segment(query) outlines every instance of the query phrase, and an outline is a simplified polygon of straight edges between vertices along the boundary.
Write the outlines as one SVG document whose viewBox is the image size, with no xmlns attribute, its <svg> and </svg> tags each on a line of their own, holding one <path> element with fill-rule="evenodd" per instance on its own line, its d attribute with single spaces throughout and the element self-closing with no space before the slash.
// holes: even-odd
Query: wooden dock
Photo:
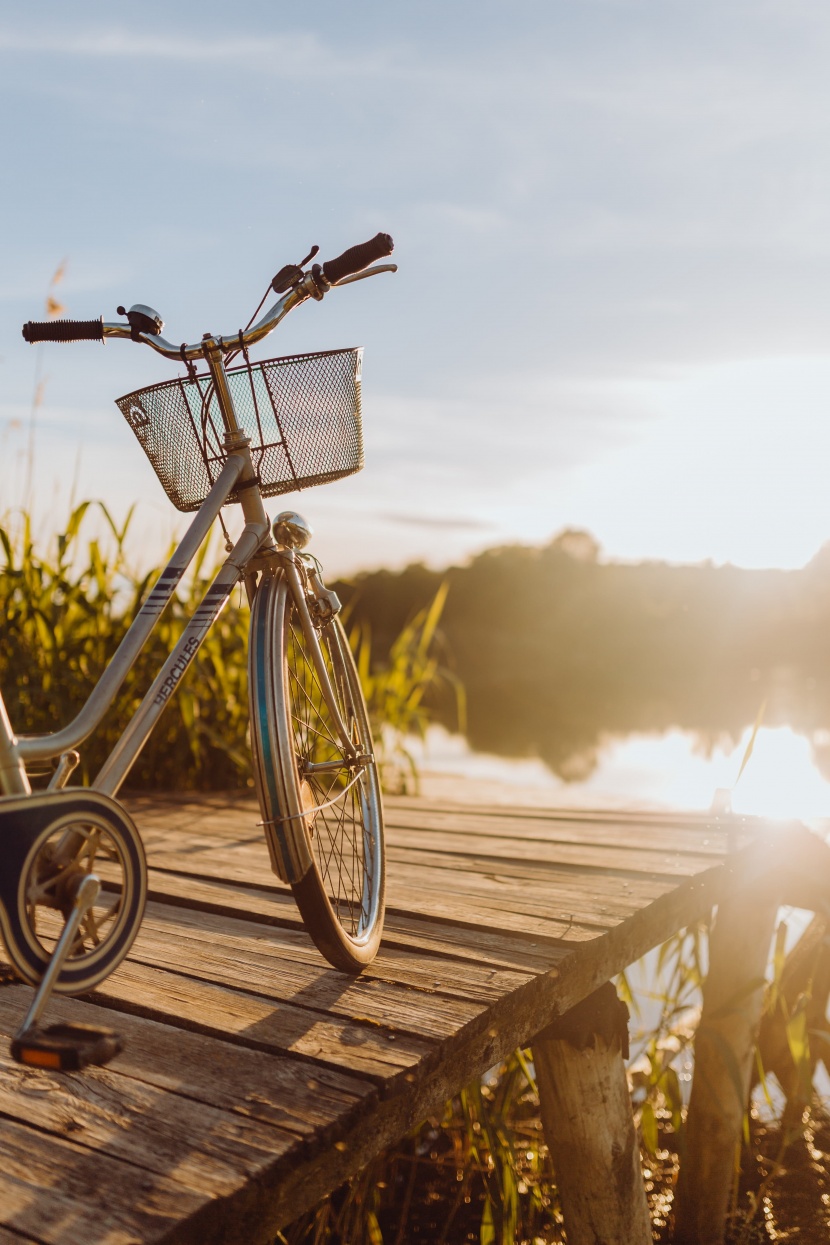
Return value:
<svg viewBox="0 0 830 1245">
<path fill-rule="evenodd" d="M 375 964 L 356 980 L 330 969 L 305 935 L 289 892 L 272 875 L 253 800 L 233 797 L 192 800 L 140 799 L 129 804 L 148 845 L 151 896 L 144 924 L 129 960 L 88 1000 L 53 1000 L 46 1018 L 111 1024 L 126 1038 L 126 1049 L 111 1065 L 69 1076 L 16 1066 L 0 1044 L 0 1245 L 125 1245 L 129 1242 L 262 1243 L 452 1095 L 645 952 L 709 910 L 726 888 L 762 875 L 787 830 L 691 815 L 548 813 L 431 804 L 413 799 L 387 800 L 388 910 L 385 941 Z M 32 992 L 6 977 L 0 992 L 0 1026 L 7 1039 L 22 1017 Z"/>
</svg>

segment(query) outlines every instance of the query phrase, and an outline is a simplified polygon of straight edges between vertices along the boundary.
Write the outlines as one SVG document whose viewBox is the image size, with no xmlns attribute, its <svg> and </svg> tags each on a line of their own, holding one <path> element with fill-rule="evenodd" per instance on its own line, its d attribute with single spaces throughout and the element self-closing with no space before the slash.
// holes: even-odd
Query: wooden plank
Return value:
<svg viewBox="0 0 830 1245">
<path fill-rule="evenodd" d="M 436 891 L 423 901 L 422 906 L 425 913 L 470 925 L 481 925 L 489 928 L 531 933 L 561 941 L 585 941 L 599 936 L 634 914 L 638 909 L 609 901 L 606 905 L 596 901 L 588 909 L 580 907 L 580 897 L 563 893 L 551 895 L 549 904 L 541 897 L 525 894 L 512 888 L 467 884 L 459 881 L 456 893 L 449 901 Z M 405 908 L 422 891 L 414 879 L 408 886 L 398 886 L 393 897 L 395 906 Z M 672 889 L 665 886 L 654 898 Z"/>
<path fill-rule="evenodd" d="M 433 890 L 425 892 L 419 887 L 398 885 L 390 899 L 390 905 L 410 912 L 418 905 L 425 914 L 462 926 L 504 930 L 558 941 L 579 942 L 592 940 L 616 926 L 624 918 L 599 912 L 588 914 L 567 910 L 550 914 L 528 911 L 516 911 L 504 906 L 503 900 L 495 895 L 490 897 L 465 894 L 460 886 L 458 892 Z M 529 903 L 523 906 L 530 910 L 533 906 Z"/>
<path fill-rule="evenodd" d="M 761 823 L 755 819 L 714 817 L 704 814 L 642 814 L 622 812 L 610 814 L 482 809 L 475 806 L 436 807 L 420 802 L 386 798 L 385 805 L 386 829 L 391 843 L 399 831 L 415 830 L 431 844 L 433 835 L 449 830 L 480 839 L 512 837 L 530 843 L 536 841 L 610 848 L 660 851 L 668 846 L 673 853 L 718 856 L 748 843 Z M 217 841 L 230 839 L 256 846 L 263 837 L 258 827 L 259 813 L 255 803 L 244 798 L 236 804 L 206 811 L 197 805 L 160 806 L 145 800 L 131 801 L 131 806 L 150 842 L 155 833 L 178 830 L 197 840 L 203 838 L 215 846 Z"/>
<path fill-rule="evenodd" d="M 514 856 L 493 857 L 467 856 L 460 852 L 428 853 L 416 848 L 401 854 L 393 845 L 390 849 L 389 908 L 443 913 L 443 905 L 437 908 L 434 902 L 447 892 L 447 868 L 453 871 L 453 889 L 458 893 L 486 894 L 499 886 L 506 907 L 512 908 L 536 892 L 543 909 L 563 909 L 571 919 L 568 924 L 583 923 L 606 929 L 609 916 L 619 920 L 672 885 L 668 868 L 656 876 L 648 869 L 643 877 L 632 868 L 626 873 L 603 870 L 587 876 L 563 870 L 556 858 L 548 863 L 525 857 L 518 865 Z M 219 849 L 201 849 L 185 859 L 187 869 L 202 876 L 251 886 L 262 885 L 264 848 L 250 859 L 242 848 L 230 854 L 226 844 Z M 177 842 L 151 850 L 150 857 L 156 868 L 172 872 L 182 867 L 182 853 Z M 294 914 L 288 892 L 277 884 L 273 892 L 289 921 Z M 675 875 L 695 873 L 687 856 L 683 868 L 674 868 Z M 579 906 L 578 899 L 593 900 L 601 887 L 601 903 Z M 712 862 L 703 857 L 695 863 L 699 870 Z M 513 892 L 506 889 L 512 877 L 518 884 Z M 411 894 L 413 886 L 423 897 L 422 902 Z M 504 928 L 520 928 L 513 919 Z M 532 879 L 534 866 L 540 874 L 537 882 Z M 628 858 L 630 866 L 636 863 L 633 852 Z M 487 910 L 486 921 L 492 921 L 492 913 Z"/>
<path fill-rule="evenodd" d="M 434 919 L 427 914 L 391 910 L 387 912 L 383 942 L 406 949 L 420 955 L 425 951 L 453 960 L 464 959 L 476 962 L 484 962 L 495 972 L 505 969 L 537 974 L 554 970 L 565 951 L 558 941 L 539 938 L 524 930 L 513 931 L 456 925 L 452 922 Z"/>
<path fill-rule="evenodd" d="M 593 871 L 602 874 L 648 873 L 654 876 L 681 877 L 710 866 L 717 859 L 704 853 L 680 853 L 666 842 L 665 846 L 656 848 L 638 848 L 614 847 L 588 842 L 578 844 L 544 839 L 526 840 L 491 833 L 486 838 L 486 854 L 490 859 L 529 860 L 552 863 L 561 867 L 568 865 L 574 870 Z M 454 830 L 448 827 L 429 844 L 437 859 L 447 853 L 467 854 L 471 846 L 470 838 L 464 831 Z M 423 831 L 416 826 L 410 828 L 391 827 L 388 836 L 390 848 L 403 846 L 417 848 L 424 846 Z"/>
<path fill-rule="evenodd" d="M 305 1012 L 305 1029 L 296 1033 L 303 1022 L 289 1007 L 167 973 L 162 975 L 162 987 L 153 995 L 154 973 L 134 964 L 127 964 L 102 989 L 115 1003 L 204 1032 L 227 1033 L 234 1040 L 266 1049 L 295 1050 L 335 1066 L 354 1067 L 353 1054 L 340 1039 L 340 1031 L 333 1033 L 321 1026 L 308 1029 L 310 1014 Z M 715 868 L 705 877 L 682 885 L 680 894 L 665 896 L 608 936 L 560 962 L 561 983 L 551 974 L 528 983 L 474 1019 L 456 1037 L 461 1041 L 476 1039 L 491 1017 L 497 1031 L 488 1054 L 499 1058 L 498 1048 L 504 1035 L 529 1024 L 548 1022 L 560 1007 L 568 1006 L 676 928 L 675 913 L 698 916 L 717 896 L 722 872 Z M 360 1053 L 359 1068 L 370 1068 L 390 1086 L 400 1082 L 402 1072 L 418 1067 L 418 1080 L 433 1062 L 426 1047 L 406 1052 L 406 1057 L 377 1068 L 378 1050 L 376 1043 Z M 395 1056 L 404 1055 L 399 1046 Z"/>
<path fill-rule="evenodd" d="M 438 990 L 451 997 L 478 1003 L 486 1003 L 521 985 L 532 976 L 531 972 L 505 969 L 476 961 L 471 963 L 453 956 L 451 965 L 446 960 L 424 951 L 415 959 L 412 954 L 383 942 L 378 956 L 354 982 L 354 988 L 365 992 L 366 984 L 384 982 L 428 993 Z M 233 909 L 231 897 L 226 897 L 226 906 L 214 905 L 215 914 L 247 922 L 258 942 L 258 950 L 272 943 L 280 956 L 281 972 L 284 965 L 297 963 L 313 969 L 317 976 L 333 972 L 320 955 L 297 917 L 296 928 L 276 933 L 270 924 L 257 919 L 262 912 L 269 917 L 268 896 L 261 897 L 258 904 L 256 894 L 245 892 L 250 904 L 246 913 Z M 199 915 L 193 918 L 187 916 L 189 906 L 180 906 L 178 889 L 182 879 L 167 879 L 170 889 L 170 906 L 177 912 L 174 918 L 184 927 L 194 920 L 198 928 L 214 928 L 206 918 L 212 911 L 200 905 L 194 909 Z M 147 913 L 162 921 L 168 919 L 163 906 L 153 902 L 160 889 L 152 883 L 153 894 Z M 246 929 L 245 924 L 226 926 L 242 937 Z M 210 898 L 217 899 L 214 891 Z"/>
<path fill-rule="evenodd" d="M 469 912 L 461 912 L 462 906 L 474 909 L 479 898 L 487 912 L 483 918 L 489 926 L 519 932 L 525 931 L 560 938 L 564 926 L 583 925 L 593 931 L 606 929 L 672 887 L 667 880 L 627 887 L 622 879 L 610 877 L 595 885 L 568 886 L 564 881 L 550 882 L 548 888 L 528 884 L 491 872 L 456 871 L 450 884 L 447 874 L 430 866 L 420 865 L 398 870 L 388 887 L 387 908 L 390 913 L 414 913 L 451 918 L 457 903 L 459 920 L 470 921 Z M 290 896 L 279 897 L 278 892 L 272 892 L 275 896 L 268 919 L 287 928 L 300 929 L 299 918 Z M 241 887 L 255 888 L 256 871 L 213 869 L 207 867 L 204 876 L 218 882 L 230 881 Z M 167 869 L 172 879 L 164 889 L 171 901 L 180 876 Z M 529 916 L 538 915 L 543 922 L 522 927 L 521 910 Z M 505 918 L 502 922 L 494 912 L 504 911 Z M 556 928 L 549 927 L 549 917 L 556 921 Z"/>
<path fill-rule="evenodd" d="M 372 1082 L 297 1060 L 253 1050 L 190 1031 L 184 1038 L 182 1030 L 122 1011 L 115 1017 L 113 1012 L 76 999 L 54 997 L 49 1008 L 50 1021 L 78 1022 L 101 1026 L 116 1026 L 126 1045 L 112 1066 L 122 1076 L 132 1077 L 152 1087 L 271 1125 L 292 1139 L 319 1138 L 323 1143 L 352 1119 L 361 1116 L 378 1096 Z M 16 1028 L 31 998 L 28 989 L 20 984 L 0 993 L 0 1028 L 9 1035 Z"/>
<path fill-rule="evenodd" d="M 57 1136 L 44 1134 L 10 1120 L 2 1121 L 3 1160 L 0 1169 L 0 1205 L 5 1225 L 46 1245 L 126 1245 L 143 1245 L 176 1230 L 181 1221 L 195 1215 L 206 1204 L 204 1195 L 193 1192 L 169 1177 L 153 1174 Z"/>
<path fill-rule="evenodd" d="M 387 903 L 390 910 L 425 913 L 451 920 L 454 913 L 460 920 L 553 938 L 594 937 L 597 931 L 608 928 L 638 907 L 630 897 L 635 886 L 652 884 L 651 898 L 671 888 L 672 883 L 665 874 L 640 880 L 633 873 L 626 877 L 604 871 L 591 880 L 579 880 L 571 887 L 563 877 L 559 888 L 551 886 L 534 913 L 529 899 L 534 887 L 518 887 L 511 893 L 502 887 L 498 903 L 464 904 L 463 897 L 468 894 L 485 896 L 493 889 L 492 874 L 501 862 L 494 859 L 491 870 L 483 874 L 482 891 L 465 869 L 453 872 L 453 887 L 448 887 L 446 869 L 442 870 L 439 856 L 426 872 L 413 868 L 401 868 L 391 874 L 387 892 Z M 219 853 L 201 852 L 197 861 L 192 858 L 189 868 L 203 877 L 251 886 L 261 885 L 263 870 L 262 861 L 245 861 L 242 853 L 229 859 L 226 848 Z M 182 860 L 178 850 L 153 850 L 150 857 L 156 867 L 172 873 Z M 578 899 L 593 900 L 600 885 L 609 889 L 609 896 L 598 904 L 579 906 Z M 274 895 L 283 895 L 282 905 L 287 921 L 292 919 L 289 896 L 275 888 Z M 522 895 L 528 899 L 525 923 L 516 908 L 522 903 Z M 544 916 L 551 909 L 563 912 L 551 921 Z M 445 856 L 449 868 L 454 857 Z M 498 920 L 500 910 L 504 912 L 504 920 Z"/>
<path fill-rule="evenodd" d="M 632 807 L 582 808 L 553 805 L 548 807 L 513 804 L 491 804 L 445 799 L 438 800 L 419 795 L 386 795 L 384 805 L 394 809 L 422 811 L 461 816 L 467 815 L 496 819 L 508 816 L 530 822 L 538 820 L 601 823 L 630 823 L 636 825 L 657 824 L 663 826 L 668 824 L 699 826 L 703 823 L 721 823 L 730 819 L 707 810 L 682 810 L 654 807 Z M 241 790 L 235 793 L 223 793 L 217 803 L 226 808 L 250 804 L 255 807 L 257 802 L 247 793 Z M 180 799 L 174 795 L 169 804 L 166 792 L 163 797 L 143 797 L 160 806 L 176 805 Z"/>
<path fill-rule="evenodd" d="M 392 817 L 387 819 L 386 828 L 389 839 L 395 839 L 400 833 L 415 831 L 424 837 L 425 845 L 429 845 L 447 830 L 473 837 L 482 849 L 491 837 L 510 838 L 522 843 L 551 843 L 574 847 L 587 844 L 612 850 L 659 851 L 667 846 L 675 853 L 719 857 L 729 850 L 727 833 L 712 829 L 703 836 L 699 830 L 681 827 L 654 827 L 638 832 L 623 823 L 594 826 L 589 823 L 547 822 L 532 823 L 531 827 L 512 819 L 465 820 L 449 821 L 442 817 Z"/>
<path fill-rule="evenodd" d="M 485 958 L 487 979 L 498 992 L 502 972 L 506 988 L 512 971 L 522 976 L 548 970 L 557 963 L 561 953 L 558 946 L 510 932 L 468 929 L 434 921 L 424 915 L 391 911 L 387 912 L 380 960 L 368 971 L 381 973 L 388 954 L 402 953 L 409 970 L 416 973 L 424 965 L 428 976 L 434 969 L 439 973 L 447 971 L 446 960 L 452 961 L 452 971 L 466 972 L 469 967 L 478 967 Z M 266 924 L 303 930 L 302 923 L 292 898 L 266 889 L 212 879 L 203 879 L 150 868 L 150 893 L 152 900 L 245 918 L 253 918 Z M 302 933 L 303 942 L 308 945 L 308 936 Z"/>
<path fill-rule="evenodd" d="M 591 808 L 524 806 L 518 804 L 485 804 L 444 799 L 437 800 L 418 795 L 392 795 L 385 793 L 384 808 L 388 816 L 415 814 L 448 816 L 459 822 L 466 818 L 481 821 L 511 819 L 524 822 L 609 824 L 630 825 L 634 827 L 683 827 L 697 830 L 706 826 L 728 827 L 734 817 L 706 811 L 627 807 Z M 170 791 L 159 794 L 135 792 L 125 793 L 125 803 L 135 810 L 142 810 L 150 818 L 167 820 L 174 818 L 186 823 L 222 816 L 225 820 L 246 818 L 253 824 L 259 823 L 261 816 L 254 792 L 241 789 L 235 791 L 195 793 Z M 751 821 L 762 824 L 762 819 L 752 817 Z"/>
<path fill-rule="evenodd" d="M 646 834 L 639 834 L 625 823 L 598 824 L 560 820 L 541 820 L 528 824 L 520 819 L 472 816 L 467 818 L 427 813 L 397 817 L 392 813 L 386 817 L 389 844 L 409 842 L 413 832 L 422 838 L 422 845 L 432 850 L 437 847 L 436 836 L 460 835 L 467 851 L 473 840 L 480 846 L 486 842 L 488 854 L 491 849 L 490 840 L 510 838 L 527 845 L 544 844 L 571 848 L 588 847 L 595 855 L 597 847 L 617 852 L 656 853 L 658 865 L 662 854 L 719 857 L 730 847 L 731 834 L 718 827 L 692 829 L 670 825 L 655 826 Z M 220 814 L 188 821 L 181 817 L 150 817 L 145 809 L 137 808 L 135 812 L 149 845 L 160 845 L 169 834 L 188 851 L 203 849 L 223 849 L 230 840 L 240 847 L 258 848 L 264 845 L 263 835 L 247 818 L 230 819 Z M 745 840 L 752 836 L 742 818 L 736 829 Z"/>
<path fill-rule="evenodd" d="M 533 904 L 541 903 L 548 909 L 568 903 L 590 920 L 590 914 L 606 914 L 612 910 L 623 916 L 644 906 L 675 884 L 666 878 L 636 877 L 632 879 L 614 875 L 574 877 L 550 865 L 528 865 L 473 857 L 451 856 L 438 859 L 426 852 L 408 852 L 402 859 L 392 848 L 389 861 L 398 866 L 395 871 L 398 887 L 415 885 L 445 890 L 450 886 L 463 889 L 464 893 L 489 894 L 496 890 L 513 902 L 523 894 Z"/>
<path fill-rule="evenodd" d="M 586 845 L 557 844 L 544 840 L 527 840 L 520 850 L 500 839 L 470 838 L 459 833 L 451 838 L 442 833 L 438 845 L 419 830 L 390 832 L 387 843 L 389 859 L 402 863 L 424 857 L 433 861 L 437 867 L 454 868 L 459 861 L 467 862 L 466 868 L 477 862 L 490 869 L 503 865 L 531 876 L 536 869 L 555 868 L 578 883 L 587 871 L 622 876 L 629 872 L 635 876 L 656 874 L 662 877 L 667 858 L 674 875 L 691 873 L 714 862 L 708 855 L 689 856 L 665 850 L 658 854 L 628 847 L 620 850 L 615 867 L 596 866 L 597 854 L 588 857 Z M 200 872 L 208 864 L 218 877 L 228 868 L 247 869 L 260 875 L 267 858 L 265 843 L 259 839 L 240 841 L 207 834 L 189 835 L 178 827 L 142 831 L 148 854 L 157 866 L 193 873 Z M 272 884 L 287 892 L 287 887 L 274 875 Z"/>
<path fill-rule="evenodd" d="M 543 835 L 565 833 L 581 834 L 580 827 L 595 841 L 601 841 L 606 829 L 612 836 L 620 832 L 635 836 L 642 832 L 645 836 L 687 833 L 693 846 L 704 832 L 719 834 L 725 839 L 744 828 L 763 825 L 761 819 L 725 816 L 708 812 L 650 809 L 572 809 L 485 805 L 444 801 L 437 802 L 418 796 L 386 796 L 384 800 L 385 819 L 391 824 L 410 824 L 413 816 L 419 823 L 464 826 L 474 823 L 486 834 L 488 825 L 514 825 L 521 837 L 532 837 L 540 828 Z M 235 833 L 234 826 L 258 826 L 260 814 L 256 800 L 244 792 L 215 796 L 196 797 L 166 793 L 163 797 L 135 796 L 127 801 L 130 807 L 152 822 L 211 825 L 221 833 Z"/>
<path fill-rule="evenodd" d="M 480 851 L 448 852 L 437 853 L 421 845 L 415 847 L 390 844 L 387 855 L 391 874 L 404 874 L 408 869 L 422 865 L 445 872 L 440 879 L 446 884 L 446 870 L 517 880 L 523 885 L 543 890 L 550 886 L 561 886 L 576 894 L 592 894 L 604 886 L 610 894 L 624 891 L 628 898 L 635 898 L 639 904 L 648 903 L 657 884 L 674 882 L 673 878 L 668 879 L 662 874 L 655 876 L 650 870 L 631 868 L 625 872 L 616 870 L 600 871 L 577 870 L 557 860 L 487 855 Z M 701 868 L 717 863 L 716 859 L 686 870 L 685 876 L 690 876 Z M 630 864 L 636 867 L 637 859 L 632 855 Z"/>
<path fill-rule="evenodd" d="M 329 1017 L 295 1006 L 170 972 L 165 972 L 128 960 L 89 997 L 93 1002 L 174 1024 L 178 1027 L 264 1051 L 295 1054 L 307 1060 L 377 1080 L 393 1080 L 435 1053 L 434 1043 L 407 1034 L 394 1032 L 369 1024 Z"/>
<path fill-rule="evenodd" d="M 597 809 L 539 808 L 504 805 L 484 805 L 443 802 L 439 803 L 418 797 L 395 797 L 385 799 L 384 806 L 390 820 L 401 821 L 414 817 L 428 821 L 451 819 L 457 826 L 473 821 L 483 826 L 512 823 L 525 835 L 532 835 L 536 826 L 559 833 L 563 827 L 578 835 L 580 826 L 587 827 L 590 835 L 602 836 L 603 828 L 624 829 L 626 834 L 656 834 L 683 832 L 699 837 L 701 833 L 712 830 L 727 833 L 739 822 L 743 823 L 746 819 L 704 811 L 656 810 L 621 808 Z M 245 801 L 239 807 L 240 813 L 249 803 Z"/>
<path fill-rule="evenodd" d="M 112 1068 L 89 1067 L 82 1076 L 62 1075 L 45 1076 L 42 1072 L 15 1064 L 6 1054 L 0 1051 L 0 1099 L 4 1118 L 58 1138 L 70 1138 L 74 1143 L 158 1176 L 172 1176 L 180 1188 L 210 1197 L 225 1196 L 242 1187 L 248 1178 L 260 1170 L 266 1157 L 283 1154 L 297 1142 L 293 1136 L 253 1118 L 246 1119 L 178 1094 L 172 1111 L 163 1093 Z"/>
<path fill-rule="evenodd" d="M 407 1032 L 435 1040 L 451 1035 L 480 1013 L 486 1004 L 463 999 L 434 985 L 431 990 L 413 989 L 400 984 L 364 976 L 353 978 L 330 968 L 317 952 L 312 963 L 304 955 L 293 956 L 287 940 L 273 938 L 275 931 L 253 923 L 151 904 L 130 957 L 134 961 L 263 995 L 270 1000 L 293 1003 L 311 1011 L 342 1017 L 396 1033 Z"/>
<path fill-rule="evenodd" d="M 564 889 L 570 894 L 593 895 L 603 886 L 608 894 L 619 894 L 641 906 L 652 898 L 658 885 L 668 883 L 664 874 L 655 876 L 648 870 L 581 872 L 552 860 L 483 855 L 479 852 L 433 852 L 422 846 L 402 847 L 391 844 L 387 852 L 390 888 L 420 865 L 435 870 L 434 879 L 443 888 L 447 883 L 446 871 L 508 880 L 515 879 L 526 889 L 531 888 L 548 893 L 550 887 Z M 150 847 L 149 855 L 154 867 L 187 876 L 209 876 L 271 891 L 284 902 L 290 899 L 290 890 L 276 878 L 263 878 L 261 851 L 249 856 L 244 849 L 234 850 L 233 873 L 229 876 L 227 844 L 218 849 L 201 847 L 198 858 L 182 856 L 174 835 L 161 847 Z M 685 872 L 689 876 L 698 870 L 689 867 Z M 629 864 L 637 865 L 633 856 Z M 287 913 L 291 904 L 285 903 Z M 713 863 L 707 860 L 703 867 Z"/>
<path fill-rule="evenodd" d="M 437 864 L 446 858 L 475 856 L 493 862 L 499 861 L 545 863 L 576 873 L 590 871 L 602 874 L 644 874 L 656 877 L 686 876 L 713 863 L 722 853 L 679 851 L 667 837 L 661 845 L 648 847 L 610 846 L 589 842 L 577 843 L 546 838 L 522 839 L 493 833 L 473 839 L 467 831 L 447 828 L 434 836 L 429 835 L 421 825 L 404 827 L 388 826 L 386 843 L 391 854 L 406 848 L 429 853 Z M 225 873 L 243 880 L 246 868 L 252 877 L 268 859 L 265 843 L 257 837 L 232 840 L 232 851 L 228 838 L 202 832 L 190 834 L 178 827 L 141 827 L 148 853 L 160 868 L 175 859 L 177 868 L 187 868 L 187 863 L 197 861 L 199 873 L 207 866 L 217 877 Z"/>
<path fill-rule="evenodd" d="M 453 857 L 457 864 L 450 883 L 445 869 L 423 852 L 402 864 L 392 852 L 387 900 L 390 909 L 431 911 L 436 898 L 440 900 L 450 890 L 459 902 L 466 897 L 494 900 L 506 911 L 544 916 L 554 912 L 566 912 L 571 922 L 604 928 L 611 922 L 623 919 L 670 888 L 673 884 L 665 879 L 622 879 L 612 875 L 604 876 L 601 881 L 588 878 L 571 883 L 566 875 L 547 867 L 538 878 L 501 869 L 499 862 L 468 861 L 461 857 Z M 230 879 L 243 885 L 252 884 L 262 870 L 251 869 L 240 876 L 241 869 L 228 870 L 208 864 L 205 872 L 218 879 L 233 875 Z M 289 896 L 276 900 L 285 920 L 296 924 L 298 917 Z M 151 858 L 158 865 L 169 858 L 155 853 Z"/>
</svg>

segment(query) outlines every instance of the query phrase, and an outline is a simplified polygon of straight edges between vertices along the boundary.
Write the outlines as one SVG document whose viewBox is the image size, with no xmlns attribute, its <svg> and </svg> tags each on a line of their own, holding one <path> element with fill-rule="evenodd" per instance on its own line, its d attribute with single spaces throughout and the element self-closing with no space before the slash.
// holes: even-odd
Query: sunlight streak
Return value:
<svg viewBox="0 0 830 1245">
<path fill-rule="evenodd" d="M 675 729 L 661 735 L 633 734 L 624 738 L 607 738 L 598 751 L 594 770 L 582 781 L 565 783 L 536 758 L 511 759 L 473 751 L 462 737 L 431 726 L 424 742 L 413 738 L 408 745 L 422 770 L 422 789 L 428 797 L 542 807 L 671 808 L 694 811 L 710 810 L 716 790 L 732 790 L 733 812 L 776 819 L 830 818 L 830 783 L 823 777 L 816 759 L 816 743 L 786 727 L 759 729 L 752 756 L 738 783 L 737 778 L 752 728 L 748 728 L 734 745 L 716 746 L 707 752 L 694 733 Z"/>
</svg>

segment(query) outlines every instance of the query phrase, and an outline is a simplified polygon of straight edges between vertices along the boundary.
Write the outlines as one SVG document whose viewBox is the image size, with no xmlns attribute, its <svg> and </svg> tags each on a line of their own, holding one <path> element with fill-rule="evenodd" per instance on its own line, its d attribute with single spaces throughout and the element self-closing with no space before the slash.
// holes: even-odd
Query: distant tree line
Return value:
<svg viewBox="0 0 830 1245">
<path fill-rule="evenodd" d="M 822 732 L 830 732 L 830 546 L 800 571 L 746 570 L 731 566 L 603 563 L 596 542 L 587 533 L 567 530 L 543 548 L 512 546 L 488 550 L 464 566 L 437 572 L 416 564 L 400 572 L 378 571 L 335 585 L 352 618 L 371 632 L 375 660 L 380 660 L 409 618 L 431 600 L 441 583 L 448 580 L 449 592 L 441 622 L 446 656 L 467 690 L 468 735 L 474 747 L 507 755 L 538 755 L 562 777 L 578 777 L 590 771 L 603 735 L 682 728 L 694 731 L 707 743 L 738 738 L 765 702 L 764 723 L 787 724 L 814 737 L 818 761 L 830 775 L 830 743 L 823 747 Z"/>
</svg>

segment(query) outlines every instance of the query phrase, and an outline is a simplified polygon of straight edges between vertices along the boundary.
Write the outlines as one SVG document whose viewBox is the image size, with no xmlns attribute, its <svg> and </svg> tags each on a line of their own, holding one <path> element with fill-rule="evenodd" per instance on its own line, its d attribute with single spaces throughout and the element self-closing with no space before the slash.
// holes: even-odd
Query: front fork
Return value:
<svg viewBox="0 0 830 1245">
<path fill-rule="evenodd" d="M 335 616 L 341 606 L 335 594 L 325 588 L 318 567 L 314 564 L 304 563 L 298 555 L 292 551 L 280 550 L 283 571 L 299 617 L 304 636 L 312 658 L 323 698 L 330 713 L 344 751 L 344 759 L 348 765 L 358 760 L 358 752 L 347 725 L 343 719 L 320 643 L 317 625 L 311 615 L 310 602 L 317 616 L 317 621 L 323 624 Z M 302 583 L 305 578 L 308 588 Z"/>
</svg>

